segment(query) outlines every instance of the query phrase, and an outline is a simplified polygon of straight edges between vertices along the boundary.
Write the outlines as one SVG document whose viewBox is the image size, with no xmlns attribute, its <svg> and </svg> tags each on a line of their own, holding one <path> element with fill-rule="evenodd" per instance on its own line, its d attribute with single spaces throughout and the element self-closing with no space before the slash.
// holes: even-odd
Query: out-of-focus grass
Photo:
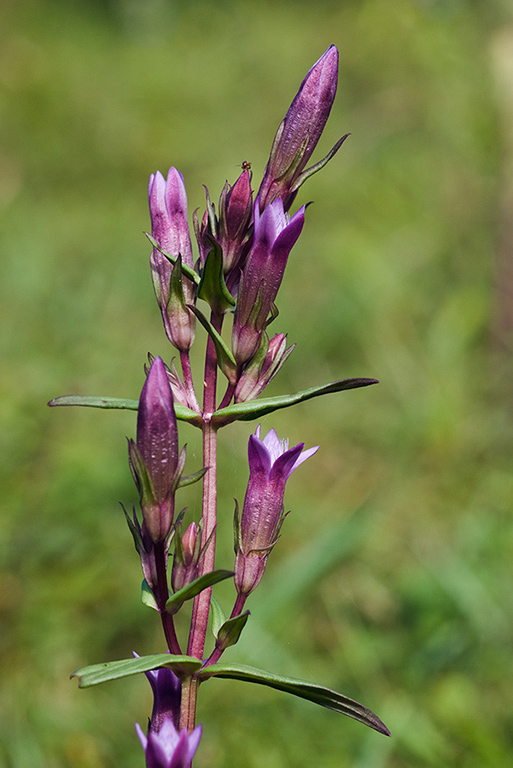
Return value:
<svg viewBox="0 0 513 768">
<path fill-rule="evenodd" d="M 163 0 L 73 3 L 30 0 L 2 4 L 0 41 L 1 369 L 0 376 L 2 524 L 0 531 L 0 764 L 10 768 L 128 768 L 142 764 L 132 721 L 144 722 L 150 707 L 149 688 L 142 677 L 79 692 L 67 675 L 83 664 L 163 650 L 157 623 L 137 598 L 141 575 L 117 501 L 135 498 L 126 464 L 124 436 L 134 434 L 134 414 L 45 409 L 47 399 L 67 391 L 137 397 L 147 350 L 169 357 L 149 279 L 145 185 L 149 173 L 175 164 L 185 175 L 191 211 L 202 204 L 204 182 L 215 199 L 226 178 L 234 182 L 242 160 L 251 160 L 257 184 L 275 130 L 304 73 L 331 42 L 341 49 L 340 87 L 320 153 L 348 129 L 353 134 L 339 154 L 302 192 L 301 201 L 314 200 L 279 297 L 280 316 L 275 325 L 299 345 L 272 389 L 275 394 L 350 375 L 377 376 L 380 387 L 340 394 L 265 418 L 264 426 L 322 449 L 291 481 L 286 501 L 290 514 L 260 590 L 251 599 L 252 618 L 231 658 L 319 681 L 357 698 L 376 710 L 394 732 L 390 741 L 339 716 L 264 689 L 216 679 L 203 687 L 199 715 L 205 729 L 197 766 L 346 766 L 354 768 L 482 768 L 509 765 L 513 728 L 510 702 L 512 598 L 511 344 L 504 331 L 498 352 L 494 332 L 501 233 L 509 224 L 504 198 L 511 161 L 507 97 L 495 76 L 497 40 L 505 69 L 513 56 L 504 34 L 512 20 L 505 3 L 495 2 L 376 0 L 345 2 L 171 2 Z M 230 566 L 232 498 L 244 496 L 248 426 L 239 423 L 221 434 L 220 566 Z M 185 425 L 191 471 L 200 465 L 197 435 Z M 192 489 L 183 501 L 197 514 L 199 491 Z M 224 584 L 218 590 L 228 606 L 229 590 Z"/>
</svg>

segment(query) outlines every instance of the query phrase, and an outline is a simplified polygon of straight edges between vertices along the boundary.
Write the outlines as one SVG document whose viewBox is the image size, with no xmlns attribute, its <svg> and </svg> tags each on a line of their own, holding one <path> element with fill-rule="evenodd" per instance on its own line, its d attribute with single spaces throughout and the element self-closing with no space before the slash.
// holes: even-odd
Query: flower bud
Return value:
<svg viewBox="0 0 513 768">
<path fill-rule="evenodd" d="M 175 533 L 175 551 L 171 577 L 171 581 L 173 592 L 176 592 L 196 579 L 198 575 L 198 565 L 201 547 L 201 536 L 198 535 L 199 531 L 198 526 L 193 521 L 181 537 L 179 529 Z"/>
<path fill-rule="evenodd" d="M 142 390 L 139 403 L 137 425 L 137 441 L 129 441 L 129 453 L 130 465 L 139 491 L 144 522 L 151 539 L 155 542 L 164 541 L 170 532 L 173 521 L 174 507 L 174 496 L 181 468 L 178 446 L 178 433 L 171 389 L 163 361 L 158 356 L 153 361 Z"/>
<path fill-rule="evenodd" d="M 153 236 L 163 250 L 171 256 L 189 267 L 193 267 L 192 248 L 187 219 L 187 200 L 183 177 L 175 168 L 170 168 L 166 181 L 159 171 L 150 177 L 149 190 L 149 201 Z M 161 311 L 166 333 L 171 343 L 181 351 L 188 351 L 194 339 L 195 318 L 185 305 L 193 303 L 194 287 L 191 281 L 182 275 L 180 263 L 173 263 L 154 247 L 150 259 L 154 289 Z"/>
<path fill-rule="evenodd" d="M 282 198 L 285 211 L 289 210 L 301 183 L 303 172 L 318 142 L 327 121 L 336 93 L 338 74 L 338 49 L 332 44 L 307 74 L 287 113 L 276 134 L 258 194 L 261 211 L 278 196 Z M 340 140 L 324 161 L 331 158 L 342 144 Z"/>
<path fill-rule="evenodd" d="M 173 396 L 174 404 L 179 404 L 189 408 L 191 407 L 186 390 L 175 365 L 174 360 L 171 360 L 170 367 L 165 369 L 171 388 Z M 145 365 L 145 371 L 147 375 L 154 358 L 151 354 L 148 354 L 149 366 Z"/>
<path fill-rule="evenodd" d="M 232 272 L 239 266 L 246 246 L 250 237 L 250 228 L 253 205 L 252 201 L 251 178 L 248 170 L 244 170 L 232 187 L 226 183 L 219 200 L 219 240 L 223 253 L 223 266 L 225 274 Z"/>
</svg>

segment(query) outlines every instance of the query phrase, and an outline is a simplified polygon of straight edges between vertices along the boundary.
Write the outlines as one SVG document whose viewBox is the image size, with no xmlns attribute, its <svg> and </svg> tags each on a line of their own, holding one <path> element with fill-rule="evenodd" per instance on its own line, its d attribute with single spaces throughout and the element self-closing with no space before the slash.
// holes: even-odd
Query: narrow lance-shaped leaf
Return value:
<svg viewBox="0 0 513 768">
<path fill-rule="evenodd" d="M 92 407 L 106 409 L 120 409 L 137 410 L 139 401 L 131 399 L 83 395 L 67 395 L 54 398 L 48 402 L 49 407 L 62 406 L 73 406 Z M 201 418 L 198 413 L 186 407 L 175 402 L 174 406 L 176 418 L 180 420 L 188 422 L 196 426 L 201 426 Z"/>
<path fill-rule="evenodd" d="M 121 678 L 166 666 L 170 667 L 177 675 L 184 674 L 192 674 L 198 670 L 202 664 L 200 660 L 187 656 L 168 654 L 156 654 L 154 655 L 102 663 L 81 668 L 72 673 L 70 677 L 78 678 L 80 688 L 84 688 L 108 681 Z"/>
<path fill-rule="evenodd" d="M 186 600 L 193 598 L 205 589 L 225 579 L 230 578 L 234 575 L 233 571 L 219 569 L 201 576 L 172 595 L 168 600 L 166 604 L 166 611 L 171 614 L 176 613 Z"/>
<path fill-rule="evenodd" d="M 325 687 L 311 683 L 278 675 L 244 665 L 234 664 L 214 664 L 203 669 L 198 675 L 201 681 L 214 677 L 219 677 L 233 679 L 260 684 L 286 692 L 320 705 L 356 720 L 385 735 L 390 735 L 390 731 L 378 717 L 372 711 L 350 698 Z"/>
<path fill-rule="evenodd" d="M 216 412 L 212 420 L 215 424 L 222 425 L 230 423 L 236 420 L 253 420 L 279 409 L 289 407 L 296 404 L 321 395 L 334 393 L 350 389 L 363 387 L 378 383 L 378 380 L 370 378 L 355 378 L 336 381 L 329 384 L 313 387 L 296 393 L 270 398 L 257 399 L 252 401 L 233 404 Z"/>
</svg>

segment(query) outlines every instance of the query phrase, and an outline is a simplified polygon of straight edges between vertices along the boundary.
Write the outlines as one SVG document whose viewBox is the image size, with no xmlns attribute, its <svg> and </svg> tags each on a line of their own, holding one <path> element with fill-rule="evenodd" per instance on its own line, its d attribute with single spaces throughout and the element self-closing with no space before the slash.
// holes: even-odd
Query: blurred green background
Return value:
<svg viewBox="0 0 513 768">
<path fill-rule="evenodd" d="M 504 768 L 513 748 L 512 432 L 513 224 L 513 10 L 506 0 L 216 0 L 3 0 L 0 11 L 1 413 L 0 642 L 0 765 L 9 768 L 135 768 L 143 763 L 132 722 L 145 723 L 152 701 L 143 676 L 82 691 L 68 677 L 80 665 L 164 650 L 156 617 L 139 600 L 140 570 L 118 503 L 136 499 L 127 465 L 125 436 L 134 436 L 134 413 L 46 408 L 45 402 L 58 394 L 75 393 L 138 397 L 147 351 L 170 358 L 148 272 L 147 175 L 175 164 L 185 176 L 191 210 L 204 205 L 204 183 L 215 200 L 226 179 L 233 183 L 244 159 L 252 162 L 257 187 L 274 133 L 307 70 L 332 42 L 340 48 L 339 92 L 316 160 L 347 130 L 353 134 L 330 165 L 303 188 L 299 202 L 314 200 L 280 294 L 276 331 L 286 331 L 298 347 L 269 392 L 276 394 L 355 375 L 378 377 L 381 385 L 313 401 L 264 419 L 263 427 L 322 448 L 290 481 L 286 499 L 289 515 L 261 587 L 248 603 L 253 615 L 240 643 L 226 657 L 334 687 L 372 707 L 393 731 L 390 740 L 327 710 L 257 686 L 216 679 L 202 688 L 199 711 L 205 734 L 194 765 L 202 767 Z M 231 567 L 233 496 L 242 500 L 247 476 L 246 447 L 252 424 L 235 424 L 222 434 L 219 567 Z M 186 424 L 190 472 L 200 467 L 198 435 Z M 181 497 L 197 517 L 199 492 L 196 487 Z M 230 607 L 230 587 L 221 584 L 217 596 Z"/>
</svg>

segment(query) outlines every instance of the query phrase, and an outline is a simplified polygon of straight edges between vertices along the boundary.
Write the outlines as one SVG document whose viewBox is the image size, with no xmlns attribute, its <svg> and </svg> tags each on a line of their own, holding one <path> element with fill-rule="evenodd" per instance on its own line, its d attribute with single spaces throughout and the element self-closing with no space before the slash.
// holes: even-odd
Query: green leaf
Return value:
<svg viewBox="0 0 513 768">
<path fill-rule="evenodd" d="M 200 310 L 196 307 L 192 305 L 187 305 L 191 309 L 212 339 L 214 343 L 218 364 L 220 368 L 231 384 L 236 384 L 236 362 L 231 351 L 226 344 L 218 332 Z"/>
<path fill-rule="evenodd" d="M 212 247 L 206 259 L 201 281 L 198 290 L 198 298 L 202 299 L 208 303 L 214 313 L 219 314 L 223 314 L 229 309 L 235 305 L 235 301 L 229 292 L 225 282 L 223 270 L 223 257 L 222 250 L 218 243 L 209 237 Z"/>
<path fill-rule="evenodd" d="M 203 669 L 198 676 L 201 681 L 217 676 L 217 677 L 233 679 L 265 685 L 291 694 L 310 701 L 354 719 L 385 735 L 390 735 L 389 730 L 377 716 L 367 708 L 355 701 L 343 695 L 322 686 L 303 681 L 274 674 L 248 666 L 236 664 L 214 664 Z"/>
<path fill-rule="evenodd" d="M 222 425 L 230 423 L 236 420 L 252 420 L 282 408 L 285 408 L 321 395 L 334 393 L 345 390 L 363 387 L 378 383 L 377 379 L 367 378 L 355 378 L 336 381 L 329 384 L 314 387 L 292 394 L 269 398 L 257 399 L 252 401 L 234 404 L 219 410 L 213 415 L 212 420 L 215 424 Z"/>
<path fill-rule="evenodd" d="M 243 613 L 229 619 L 224 622 L 218 631 L 216 638 L 216 648 L 223 650 L 237 643 L 244 627 L 250 614 L 249 609 Z"/>
<path fill-rule="evenodd" d="M 48 402 L 49 407 L 60 406 L 77 406 L 92 407 L 108 409 L 122 409 L 137 410 L 139 401 L 130 399 L 82 395 L 66 395 L 55 398 Z M 198 413 L 186 407 L 175 402 L 174 406 L 176 418 L 183 421 L 189 422 L 197 426 L 201 426 L 201 418 Z"/>
<path fill-rule="evenodd" d="M 102 663 L 81 668 L 72 673 L 70 677 L 78 677 L 79 687 L 84 688 L 108 681 L 167 666 L 171 668 L 177 675 L 183 674 L 192 674 L 201 668 L 202 662 L 194 657 L 166 654 L 156 654 L 154 655 Z"/>
<path fill-rule="evenodd" d="M 166 603 L 166 611 L 172 615 L 178 611 L 185 601 L 194 597 L 207 588 L 225 579 L 233 577 L 234 572 L 220 569 L 203 575 L 173 594 Z"/>
<path fill-rule="evenodd" d="M 154 248 L 164 255 L 172 264 L 175 264 L 177 260 L 177 257 L 171 255 L 161 248 L 155 239 L 147 232 L 144 233 Z M 188 278 L 193 281 L 196 285 L 200 284 L 201 279 L 198 273 L 193 269 L 186 264 L 182 264 L 182 273 Z"/>
<path fill-rule="evenodd" d="M 81 395 L 66 395 L 55 398 L 48 402 L 49 407 L 58 406 L 80 406 L 101 408 L 108 409 L 121 409 L 138 410 L 138 400 L 108 397 Z"/>
<path fill-rule="evenodd" d="M 226 619 L 224 612 L 220 604 L 216 598 L 212 594 L 211 599 L 212 632 L 215 638 L 217 638 L 221 626 L 225 623 Z"/>
<path fill-rule="evenodd" d="M 158 611 L 158 606 L 155 599 L 153 592 L 149 586 L 145 578 L 142 583 L 141 594 L 141 599 L 144 604 Z"/>
</svg>

